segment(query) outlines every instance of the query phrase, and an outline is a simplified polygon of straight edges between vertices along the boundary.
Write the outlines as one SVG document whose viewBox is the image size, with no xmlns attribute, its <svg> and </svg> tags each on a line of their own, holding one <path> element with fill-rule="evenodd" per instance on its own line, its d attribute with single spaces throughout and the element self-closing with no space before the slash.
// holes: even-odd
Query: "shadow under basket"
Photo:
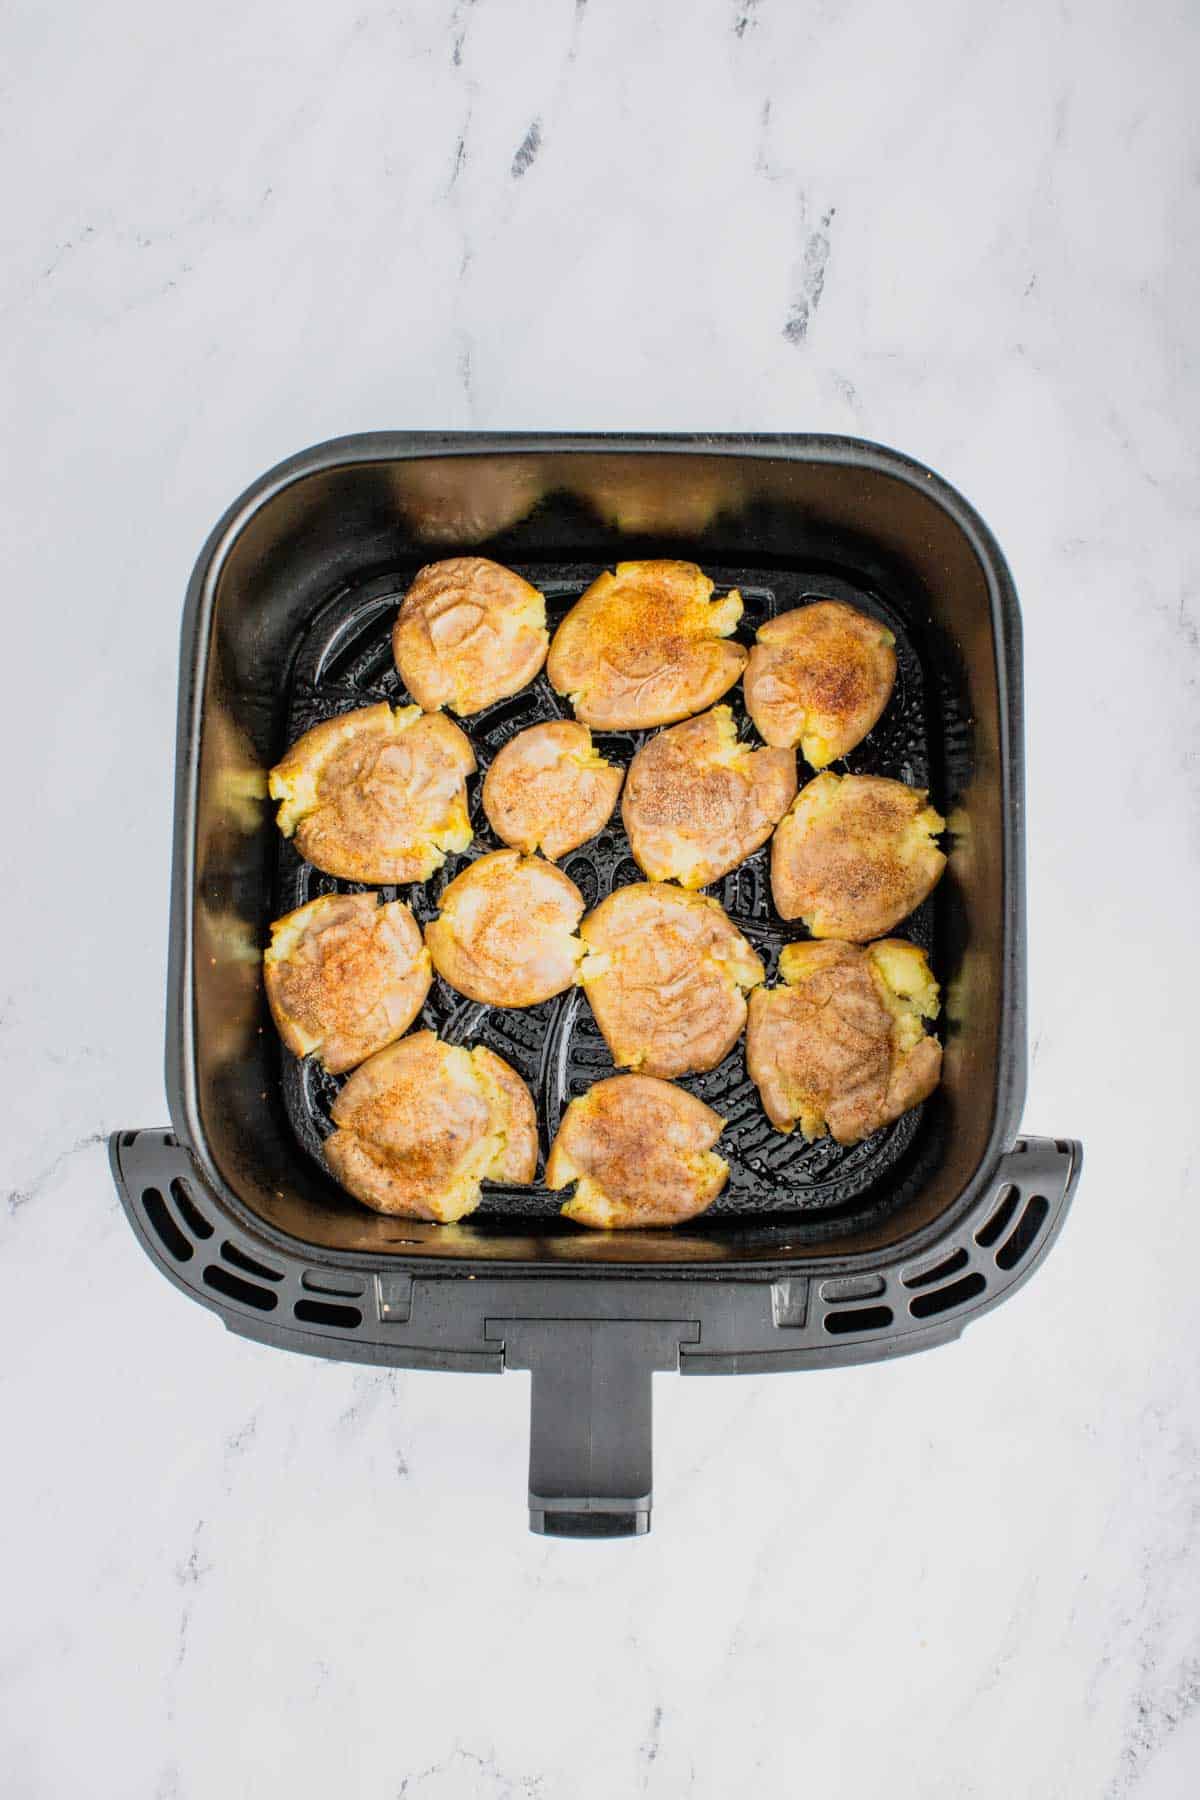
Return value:
<svg viewBox="0 0 1200 1800">
<path fill-rule="evenodd" d="M 1020 621 L 1010 574 L 988 529 L 960 496 L 920 464 L 872 444 L 834 438 L 619 438 L 377 434 L 321 445 L 264 476 L 227 512 L 203 550 L 187 592 L 181 652 L 167 1042 L 169 1129 L 114 1134 L 112 1171 L 133 1229 L 159 1268 L 243 1336 L 309 1354 L 417 1369 L 532 1373 L 530 1520 L 534 1531 L 569 1537 L 637 1535 L 650 1527 L 651 1373 L 744 1373 L 863 1363 L 946 1342 L 1027 1279 L 1058 1233 L 1079 1174 L 1078 1143 L 1017 1137 L 1025 1082 L 1025 959 Z M 487 1188 L 477 1213 L 448 1228 L 373 1214 L 349 1199 L 326 1172 L 320 1150 L 336 1085 L 282 1051 L 266 1007 L 260 957 L 272 917 L 340 884 L 316 874 L 279 838 L 265 794 L 265 773 L 308 724 L 378 699 L 405 700 L 387 648 L 396 606 L 418 566 L 469 550 L 514 566 L 546 592 L 552 623 L 600 569 L 653 554 L 688 558 L 745 595 L 744 642 L 766 616 L 816 596 L 845 598 L 888 622 L 897 638 L 898 687 L 878 727 L 843 766 L 926 784 L 948 823 L 946 877 L 902 930 L 928 950 L 943 992 L 943 1084 L 924 1106 L 852 1150 L 773 1133 L 762 1116 L 738 1046 L 717 1070 L 684 1083 L 725 1115 L 730 1184 L 710 1213 L 675 1231 L 591 1233 L 565 1223 L 546 1188 Z M 452 1041 L 489 1043 L 529 1080 L 539 1107 L 541 1165 L 564 1105 L 613 1066 L 577 993 L 520 1014 L 468 1004 L 437 979 L 422 1019 Z M 779 947 L 800 932 L 773 913 L 763 851 L 713 890 L 773 971 Z M 515 731 L 564 710 L 544 679 L 466 724 L 482 769 Z M 589 902 L 638 875 L 617 821 L 566 866 Z M 399 890 L 426 919 L 460 858 L 423 889 Z M 480 775 L 470 784 L 476 853 L 494 846 L 479 805 Z M 600 746 L 626 764 L 641 738 L 626 732 Z"/>
</svg>

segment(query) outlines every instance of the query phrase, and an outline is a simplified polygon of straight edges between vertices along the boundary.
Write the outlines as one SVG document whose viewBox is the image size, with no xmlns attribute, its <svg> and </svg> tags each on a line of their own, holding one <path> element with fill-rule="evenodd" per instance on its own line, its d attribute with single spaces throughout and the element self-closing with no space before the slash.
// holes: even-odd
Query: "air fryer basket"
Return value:
<svg viewBox="0 0 1200 1800">
<path fill-rule="evenodd" d="M 1024 1087 L 1024 950 L 1019 617 L 1008 569 L 977 514 L 926 469 L 880 447 L 839 439 L 525 438 L 380 434 L 320 446 L 266 476 L 226 514 L 198 561 L 184 610 L 166 1073 L 174 1130 L 117 1134 L 112 1167 L 129 1217 L 148 1252 L 171 1278 L 245 1335 L 309 1353 L 412 1367 L 532 1371 L 530 1513 L 533 1529 L 560 1535 L 615 1535 L 649 1528 L 651 1371 L 728 1372 L 863 1362 L 945 1341 L 1029 1276 L 1057 1233 L 1079 1173 L 1078 1144 L 1014 1138 Z M 738 1047 L 719 1069 L 687 1083 L 729 1120 L 720 1148 L 733 1167 L 728 1190 L 705 1217 L 675 1232 L 588 1233 L 566 1225 L 547 1191 L 491 1188 L 473 1217 L 449 1228 L 373 1215 L 349 1200 L 326 1174 L 319 1151 L 335 1083 L 282 1051 L 264 1008 L 260 955 L 270 918 L 333 886 L 280 841 L 265 800 L 264 771 L 308 724 L 378 698 L 402 700 L 388 639 L 398 598 L 420 563 L 470 547 L 517 567 L 546 592 L 553 621 L 601 567 L 648 554 L 686 555 L 746 598 L 745 639 L 765 616 L 817 594 L 845 598 L 887 620 L 898 638 L 899 680 L 889 711 L 847 765 L 927 784 L 950 824 L 948 876 L 904 929 L 929 948 L 945 993 L 943 1085 L 925 1106 L 853 1150 L 778 1136 L 765 1123 Z M 544 1152 L 566 1101 L 612 1068 L 586 1006 L 575 993 L 522 1013 L 473 1006 L 437 980 L 423 1021 L 453 1040 L 489 1043 L 523 1072 L 538 1097 Z M 772 911 L 762 851 L 714 890 L 772 968 L 780 945 L 795 934 Z M 545 680 L 467 723 L 482 767 L 514 731 L 562 709 Z M 618 822 L 565 864 L 590 903 L 637 874 Z M 455 861 L 425 891 L 404 890 L 421 917 L 430 917 Z M 624 762 L 640 740 L 627 732 L 601 742 Z M 474 787 L 475 852 L 492 846 Z"/>
</svg>

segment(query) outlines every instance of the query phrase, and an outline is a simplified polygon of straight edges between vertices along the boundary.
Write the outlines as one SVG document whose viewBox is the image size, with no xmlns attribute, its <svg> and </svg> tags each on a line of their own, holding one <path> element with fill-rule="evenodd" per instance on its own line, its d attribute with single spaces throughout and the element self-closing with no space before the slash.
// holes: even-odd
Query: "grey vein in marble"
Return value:
<svg viewBox="0 0 1200 1800">
<path fill-rule="evenodd" d="M 524 136 L 513 157 L 511 168 L 512 178 L 517 179 L 523 177 L 536 160 L 542 145 L 541 119 L 534 119 Z"/>
<path fill-rule="evenodd" d="M 5 1198 L 8 1211 L 11 1217 L 38 1196 L 45 1187 L 56 1177 L 67 1162 L 86 1150 L 107 1142 L 108 1133 L 102 1130 L 84 1133 L 56 1155 L 49 1163 L 25 1183 L 7 1190 Z"/>
</svg>

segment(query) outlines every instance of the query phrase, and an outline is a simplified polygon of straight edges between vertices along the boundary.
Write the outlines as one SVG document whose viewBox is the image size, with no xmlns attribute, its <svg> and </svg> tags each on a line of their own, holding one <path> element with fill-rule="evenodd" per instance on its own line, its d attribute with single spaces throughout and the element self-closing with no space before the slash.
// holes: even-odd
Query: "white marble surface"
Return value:
<svg viewBox="0 0 1200 1800">
<path fill-rule="evenodd" d="M 5 1800 L 197 1800 L 257 1796 L 536 1800 L 819 1793 L 827 1800 L 1172 1800 L 1200 1789 L 1200 1463 L 1195 950 L 1200 881 L 1200 371 L 1194 6 L 885 4 L 885 0 L 552 0 L 344 7 L 215 0 L 203 7 L 69 4 L 6 11 L 0 110 L 8 169 L 0 347 L 5 377 L 5 844 L 2 1078 L 0 1781 Z M 165 1121 L 160 1068 L 177 621 L 191 559 L 224 503 L 274 460 L 333 433 L 378 427 L 524 427 L 837 430 L 889 441 L 938 467 L 979 505 L 1008 551 L 1024 599 L 1027 651 L 1032 1064 L 1026 1126 L 1086 1140 L 1086 1177 L 1062 1246 L 1022 1294 L 948 1350 L 857 1373 L 657 1384 L 656 1531 L 643 1543 L 556 1546 L 524 1531 L 527 1380 L 363 1373 L 240 1343 L 154 1273 L 118 1213 L 101 1146 L 109 1129 Z"/>
</svg>

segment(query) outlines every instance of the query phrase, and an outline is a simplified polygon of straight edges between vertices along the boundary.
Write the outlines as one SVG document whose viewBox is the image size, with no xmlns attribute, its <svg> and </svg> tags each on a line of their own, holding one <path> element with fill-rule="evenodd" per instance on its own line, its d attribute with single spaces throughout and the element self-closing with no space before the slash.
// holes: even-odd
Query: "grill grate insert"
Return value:
<svg viewBox="0 0 1200 1800">
<path fill-rule="evenodd" d="M 780 1134 L 767 1121 L 745 1067 L 743 1042 L 715 1070 L 681 1081 L 728 1120 L 717 1150 L 730 1162 L 730 1182 L 705 1216 L 839 1210 L 876 1190 L 910 1149 L 921 1128 L 922 1107 L 852 1148 Z M 466 1000 L 436 975 L 419 1022 L 452 1043 L 485 1044 L 512 1064 L 529 1084 L 539 1113 L 540 1171 L 567 1102 L 599 1079 L 616 1072 L 584 996 L 577 990 L 527 1010 L 501 1009 Z M 391 657 L 391 627 L 411 575 L 405 572 L 374 577 L 338 594 L 319 611 L 297 648 L 288 695 L 286 744 L 329 717 L 384 699 L 394 706 L 410 702 Z M 835 769 L 892 776 L 923 787 L 931 784 L 931 743 L 923 669 L 898 611 L 875 591 L 823 571 L 733 571 L 705 566 L 721 593 L 738 586 L 746 607 L 736 638 L 748 646 L 764 620 L 812 598 L 841 599 L 886 622 L 896 636 L 897 680 L 890 704 L 872 734 Z M 480 770 L 467 784 L 475 839 L 467 855 L 454 857 L 425 886 L 379 888 L 385 899 L 406 898 L 422 925 L 435 915 L 443 888 L 469 860 L 499 846 L 479 803 L 483 774 L 503 744 L 528 725 L 573 715 L 542 674 L 524 691 L 461 723 L 473 743 Z M 805 932 L 780 918 L 770 901 L 769 844 L 710 889 L 766 963 L 768 981 L 776 980 L 779 949 Z M 298 1060 L 280 1046 L 282 1095 L 292 1129 L 306 1153 L 323 1168 L 321 1145 L 332 1128 L 330 1109 L 345 1077 L 330 1077 L 316 1062 Z M 561 861 L 590 908 L 614 888 L 642 879 L 620 824 L 619 809 L 607 830 Z M 280 837 L 272 899 L 276 917 L 322 894 L 365 890 L 314 870 Z M 513 565 L 545 593 L 551 631 L 598 572 L 601 565 Z M 563 1197 L 538 1186 L 525 1189 L 487 1184 L 476 1217 L 557 1216 Z M 593 732 L 596 744 L 609 759 L 626 766 L 649 732 Z M 932 950 L 937 891 L 899 930 L 928 951 Z M 754 738 L 739 686 L 727 697 L 743 737 Z"/>
</svg>

